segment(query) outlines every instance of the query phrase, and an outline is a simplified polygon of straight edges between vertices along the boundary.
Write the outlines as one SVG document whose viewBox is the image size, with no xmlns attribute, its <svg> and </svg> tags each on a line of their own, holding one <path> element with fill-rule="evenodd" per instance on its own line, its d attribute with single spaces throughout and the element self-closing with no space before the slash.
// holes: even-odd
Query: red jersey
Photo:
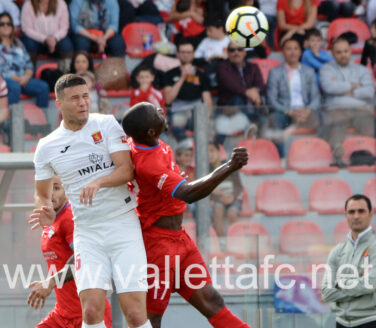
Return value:
<svg viewBox="0 0 376 328">
<path fill-rule="evenodd" d="M 164 108 L 165 108 L 165 103 L 164 101 L 162 92 L 156 89 L 152 86 L 150 86 L 148 90 L 144 93 L 140 88 L 134 89 L 132 90 L 130 98 L 130 106 L 132 106 L 140 102 L 147 102 L 151 103 L 157 107 Z"/>
<path fill-rule="evenodd" d="M 173 153 L 170 147 L 160 140 L 158 145 L 151 147 L 135 143 L 130 137 L 128 141 L 131 150 L 132 158 L 135 168 L 135 181 L 136 179 L 135 191 L 137 195 L 138 206 L 136 210 L 141 221 L 142 227 L 144 230 L 148 228 L 162 216 L 173 216 L 184 212 L 186 208 L 186 203 L 178 199 L 174 198 L 174 194 L 180 185 L 186 181 L 180 174 L 180 170 L 174 159 Z"/>
<path fill-rule="evenodd" d="M 41 241 L 41 248 L 49 269 L 50 270 L 51 265 L 55 265 L 57 271 L 61 270 L 69 259 L 73 254 L 71 247 L 73 244 L 73 233 L 74 229 L 73 216 L 71 206 L 68 202 L 61 211 L 57 215 L 52 225 L 43 227 L 43 231 Z M 75 284 L 74 280 L 66 283 L 60 288 L 55 287 L 55 290 L 57 302 L 55 308 L 56 312 L 67 318 L 73 318 L 82 316 L 80 299 L 77 294 L 76 284 Z"/>
<path fill-rule="evenodd" d="M 294 6 L 290 12 L 289 4 L 289 0 L 278 0 L 277 5 L 277 10 L 280 10 L 285 12 L 285 17 L 287 25 L 288 24 L 298 25 L 302 25 L 305 21 L 306 19 L 305 8 L 305 4 L 304 0 L 299 8 L 294 8 Z M 312 6 L 315 7 L 319 6 L 320 2 L 319 0 L 312 0 Z"/>
</svg>

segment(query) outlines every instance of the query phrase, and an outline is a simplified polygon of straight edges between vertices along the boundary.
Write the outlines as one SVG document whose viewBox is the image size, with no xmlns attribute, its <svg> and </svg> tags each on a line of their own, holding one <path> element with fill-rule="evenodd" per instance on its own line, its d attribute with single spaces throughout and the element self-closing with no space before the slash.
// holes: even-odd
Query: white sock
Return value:
<svg viewBox="0 0 376 328">
<path fill-rule="evenodd" d="M 90 325 L 83 322 L 82 323 L 82 328 L 106 328 L 104 321 L 101 322 L 93 325 Z"/>
<path fill-rule="evenodd" d="M 147 320 L 142 326 L 136 327 L 139 328 L 152 328 L 152 326 L 149 320 Z"/>
</svg>

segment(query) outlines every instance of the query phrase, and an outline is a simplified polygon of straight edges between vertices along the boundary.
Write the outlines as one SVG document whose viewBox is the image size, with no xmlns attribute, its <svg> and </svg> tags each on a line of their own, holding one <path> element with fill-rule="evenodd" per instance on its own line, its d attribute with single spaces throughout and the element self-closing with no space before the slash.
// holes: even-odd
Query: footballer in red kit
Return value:
<svg viewBox="0 0 376 328">
<path fill-rule="evenodd" d="M 41 249 L 51 275 L 61 273 L 59 279 L 62 285 L 57 287 L 55 280 L 50 278 L 47 282 L 35 281 L 28 287 L 33 289 L 28 299 L 28 304 L 36 309 L 44 306 L 45 299 L 51 292 L 54 287 L 57 301 L 55 307 L 36 327 L 39 328 L 82 328 L 82 314 L 80 298 L 78 297 L 77 290 L 73 275 L 68 266 L 73 266 L 73 234 L 74 228 L 72 208 L 66 197 L 63 187 L 59 178 L 55 175 L 53 178 L 53 185 L 52 202 L 56 215 L 54 222 L 49 226 L 44 226 L 41 239 Z M 112 328 L 112 317 L 110 304 L 106 298 L 105 323 L 107 328 Z M 43 288 L 43 283 L 47 284 L 49 288 Z"/>
<path fill-rule="evenodd" d="M 204 315 L 212 326 L 218 328 L 249 328 L 249 326 L 233 314 L 225 305 L 222 297 L 213 287 L 209 273 L 197 246 L 182 228 L 183 213 L 186 207 L 185 202 L 190 203 L 208 196 L 217 186 L 233 172 L 239 169 L 248 162 L 248 154 L 246 148 L 235 148 L 229 161 L 218 168 L 210 174 L 198 180 L 187 182 L 180 174 L 179 166 L 174 161 L 171 149 L 158 138 L 166 130 L 167 124 L 162 109 L 158 109 L 151 103 L 142 102 L 128 109 L 122 118 L 122 126 L 127 135 L 131 137 L 128 141 L 131 151 L 136 181 L 134 190 L 137 195 L 139 205 L 137 209 L 141 221 L 148 264 L 155 265 L 159 268 L 159 278 L 154 275 L 155 268 L 149 267 L 148 276 L 149 289 L 147 296 L 147 304 L 148 316 L 154 328 L 161 328 L 161 320 L 169 301 L 171 293 L 177 292 Z M 186 274 L 189 270 L 189 277 L 187 281 Z"/>
</svg>

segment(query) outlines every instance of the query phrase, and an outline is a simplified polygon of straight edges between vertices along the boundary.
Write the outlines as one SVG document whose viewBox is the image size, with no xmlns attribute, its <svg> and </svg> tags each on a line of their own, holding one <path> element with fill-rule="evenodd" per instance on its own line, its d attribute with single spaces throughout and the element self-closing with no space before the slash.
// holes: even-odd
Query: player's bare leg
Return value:
<svg viewBox="0 0 376 328">
<path fill-rule="evenodd" d="M 104 321 L 106 291 L 102 289 L 88 289 L 80 292 L 79 296 L 80 296 L 82 310 L 83 322 L 88 325 L 98 324 Z"/>
<path fill-rule="evenodd" d="M 126 293 L 122 293 L 118 294 L 118 298 L 121 309 L 125 316 L 127 321 L 128 327 L 132 328 L 139 327 L 146 328 L 152 326 L 148 320 L 146 310 L 146 292 L 128 292 Z"/>
<path fill-rule="evenodd" d="M 194 293 L 189 300 L 190 305 L 191 304 L 206 317 L 212 326 L 216 328 L 251 328 L 247 324 L 243 322 L 237 317 L 233 314 L 230 311 L 225 305 L 224 301 L 222 297 L 216 289 L 214 289 L 212 285 L 205 285 L 204 287 L 194 292 Z"/>
</svg>

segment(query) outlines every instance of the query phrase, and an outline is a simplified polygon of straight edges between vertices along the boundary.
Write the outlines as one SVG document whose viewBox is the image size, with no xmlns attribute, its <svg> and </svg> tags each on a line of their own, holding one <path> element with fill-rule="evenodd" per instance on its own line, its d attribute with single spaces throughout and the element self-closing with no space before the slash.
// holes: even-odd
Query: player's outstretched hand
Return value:
<svg viewBox="0 0 376 328">
<path fill-rule="evenodd" d="M 89 205 L 92 205 L 92 201 L 100 187 L 99 183 L 95 180 L 85 186 L 81 189 L 80 198 L 80 202 L 86 206 L 89 202 Z"/>
<path fill-rule="evenodd" d="M 43 308 L 45 303 L 45 299 L 51 294 L 53 288 L 50 285 L 49 281 L 35 281 L 30 284 L 28 288 L 32 289 L 32 290 L 27 300 L 27 304 L 36 310 L 39 308 L 39 304 L 41 309 Z"/>
<path fill-rule="evenodd" d="M 39 209 L 34 209 L 32 213 L 28 219 L 28 223 L 33 226 L 31 226 L 31 230 L 33 230 L 40 226 L 47 226 L 52 224 L 55 218 L 56 214 L 53 208 L 51 207 L 43 206 Z"/>
<path fill-rule="evenodd" d="M 248 163 L 248 152 L 246 148 L 242 147 L 237 147 L 239 148 L 234 148 L 231 155 L 230 164 L 234 171 L 239 169 L 241 168 Z"/>
</svg>

